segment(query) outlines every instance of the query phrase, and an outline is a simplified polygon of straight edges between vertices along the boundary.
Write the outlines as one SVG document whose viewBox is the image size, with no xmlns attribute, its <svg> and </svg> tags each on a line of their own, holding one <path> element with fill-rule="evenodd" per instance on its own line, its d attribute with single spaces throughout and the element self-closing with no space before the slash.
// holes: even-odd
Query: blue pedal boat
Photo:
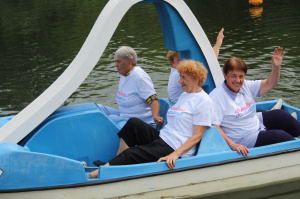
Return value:
<svg viewBox="0 0 300 199">
<path fill-rule="evenodd" d="M 165 163 L 152 163 L 118 166 L 100 166 L 98 178 L 94 179 L 87 179 L 85 174 L 94 170 L 92 162 L 97 159 L 108 161 L 116 155 L 119 144 L 118 132 L 122 125 L 113 122 L 93 103 L 81 104 L 59 107 L 80 85 L 88 75 L 99 60 L 109 41 L 125 13 L 135 4 L 153 3 L 159 15 L 165 43 L 166 49 L 180 52 L 182 59 L 192 59 L 202 62 L 209 71 L 207 80 L 203 86 L 204 90 L 208 93 L 224 80 L 221 69 L 210 44 L 198 21 L 183 0 L 110 0 L 100 14 L 91 31 L 80 51 L 66 70 L 49 88 L 17 115 L 0 118 L 0 198 L 120 198 L 124 197 L 139 198 L 181 198 L 215 196 L 222 194 L 237 193 L 241 191 L 253 191 L 261 196 L 269 194 L 279 194 L 292 191 L 297 188 L 290 184 L 300 184 L 300 139 L 292 141 L 250 149 L 249 155 L 245 157 L 231 150 L 217 129 L 213 127 L 207 129 L 199 145 L 195 156 L 177 160 L 175 170 L 169 170 Z M 161 108 L 161 116 L 165 116 L 167 111 L 172 105 L 167 98 L 161 98 L 160 102 Z M 256 103 L 257 109 L 262 110 L 269 110 L 277 100 Z M 283 109 L 291 113 L 295 112 L 300 116 L 300 109 L 291 106 L 283 102 Z"/>
</svg>

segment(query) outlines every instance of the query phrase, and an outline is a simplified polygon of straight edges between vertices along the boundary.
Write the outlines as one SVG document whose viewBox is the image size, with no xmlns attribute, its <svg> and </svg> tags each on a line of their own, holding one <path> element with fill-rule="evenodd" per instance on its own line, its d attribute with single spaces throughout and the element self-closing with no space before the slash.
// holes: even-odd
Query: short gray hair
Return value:
<svg viewBox="0 0 300 199">
<path fill-rule="evenodd" d="M 116 60 L 119 56 L 120 57 L 125 60 L 127 61 L 132 57 L 133 59 L 133 63 L 131 64 L 135 66 L 137 62 L 137 55 L 134 49 L 128 46 L 123 46 L 119 48 L 115 53 L 114 59 Z"/>
</svg>

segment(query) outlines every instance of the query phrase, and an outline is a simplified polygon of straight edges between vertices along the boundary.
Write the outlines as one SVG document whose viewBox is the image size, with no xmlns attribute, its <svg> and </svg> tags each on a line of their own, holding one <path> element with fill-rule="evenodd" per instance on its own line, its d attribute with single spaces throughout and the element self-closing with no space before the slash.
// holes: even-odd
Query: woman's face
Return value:
<svg viewBox="0 0 300 199">
<path fill-rule="evenodd" d="M 186 74 L 180 74 L 180 78 L 178 82 L 182 85 L 182 89 L 187 93 L 194 93 L 199 92 L 198 80 L 193 79 L 192 77 Z"/>
<path fill-rule="evenodd" d="M 175 56 L 174 55 L 173 60 L 171 63 L 173 67 L 177 69 L 177 67 L 180 63 L 181 61 L 180 60 L 180 56 Z"/>
<path fill-rule="evenodd" d="M 244 82 L 245 74 L 243 71 L 233 70 L 235 71 L 229 71 L 228 74 L 225 74 L 224 77 L 226 81 L 226 85 L 228 88 L 230 90 L 235 93 L 238 93 Z"/>
<path fill-rule="evenodd" d="M 131 65 L 132 63 L 132 58 L 131 58 L 128 60 L 127 61 L 122 58 L 123 57 L 118 57 L 115 61 L 115 65 L 117 68 L 119 74 L 125 76 L 128 74 L 132 67 Z"/>
</svg>

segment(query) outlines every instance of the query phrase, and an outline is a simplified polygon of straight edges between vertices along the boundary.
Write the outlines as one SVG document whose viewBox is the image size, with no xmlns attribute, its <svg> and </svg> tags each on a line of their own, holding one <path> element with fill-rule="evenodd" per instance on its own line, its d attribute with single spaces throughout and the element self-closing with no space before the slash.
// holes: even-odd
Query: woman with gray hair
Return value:
<svg viewBox="0 0 300 199">
<path fill-rule="evenodd" d="M 150 77 L 140 66 L 136 66 L 137 60 L 137 55 L 134 49 L 128 46 L 121 46 L 115 53 L 114 60 L 115 58 L 115 65 L 117 69 L 119 74 L 121 75 L 120 79 L 119 86 L 116 97 L 116 101 L 119 106 L 119 110 L 98 104 L 98 105 L 102 110 L 111 119 L 121 127 L 129 118 L 134 117 L 138 118 L 149 124 L 153 127 L 157 126 L 161 127 L 164 121 L 163 118 L 159 116 L 160 109 L 159 100 Z"/>
</svg>

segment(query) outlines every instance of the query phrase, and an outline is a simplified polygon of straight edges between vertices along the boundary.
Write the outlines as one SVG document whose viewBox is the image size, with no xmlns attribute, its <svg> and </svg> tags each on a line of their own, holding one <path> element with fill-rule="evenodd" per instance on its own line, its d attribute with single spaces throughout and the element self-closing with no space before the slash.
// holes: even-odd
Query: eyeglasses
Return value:
<svg viewBox="0 0 300 199">
<path fill-rule="evenodd" d="M 239 79 L 244 79 L 245 77 L 245 75 L 241 75 L 231 74 L 230 77 L 234 79 L 237 79 L 239 76 Z"/>
</svg>

